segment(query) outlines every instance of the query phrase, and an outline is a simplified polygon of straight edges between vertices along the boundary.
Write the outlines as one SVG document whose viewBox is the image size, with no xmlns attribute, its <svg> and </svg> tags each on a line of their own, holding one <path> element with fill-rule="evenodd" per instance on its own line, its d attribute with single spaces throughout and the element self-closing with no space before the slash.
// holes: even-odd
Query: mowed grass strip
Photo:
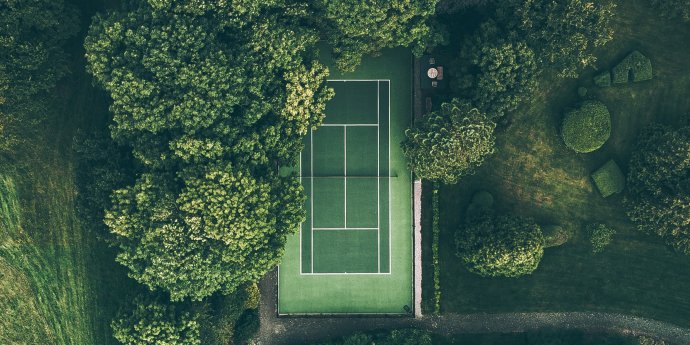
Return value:
<svg viewBox="0 0 690 345">
<path fill-rule="evenodd" d="M 687 328 L 690 323 L 690 257 L 673 252 L 657 238 L 638 232 L 626 217 L 621 193 L 603 199 L 594 186 L 589 174 L 613 158 L 625 173 L 632 148 L 641 129 L 653 122 L 677 125 L 682 123 L 690 112 L 690 67 L 687 63 L 690 46 L 678 44 L 690 38 L 690 27 L 679 21 L 661 20 L 644 0 L 620 1 L 616 9 L 614 41 L 598 52 L 598 64 L 601 69 L 611 68 L 633 50 L 639 50 L 651 58 L 655 73 L 653 80 L 601 89 L 592 86 L 592 77 L 599 72 L 589 69 L 577 80 L 558 80 L 548 73 L 542 78 L 540 91 L 533 96 L 533 101 L 515 112 L 509 126 L 498 135 L 497 151 L 475 175 L 454 186 L 444 187 L 441 192 L 441 256 L 442 312 L 591 311 L 619 312 L 668 321 Z M 574 238 L 562 247 L 547 250 L 539 267 L 533 275 L 516 279 L 482 278 L 466 271 L 455 254 L 454 233 L 464 220 L 462 216 L 473 193 L 484 188 L 495 196 L 497 212 L 533 216 L 542 224 L 559 224 L 575 231 Z M 558 130 L 564 109 L 578 102 L 577 89 L 581 85 L 588 87 L 592 96 L 608 105 L 613 118 L 611 137 L 601 149 L 591 154 L 579 155 L 567 149 L 559 139 Z M 604 223 L 618 230 L 612 245 L 594 256 L 583 227 L 591 223 Z M 425 256 L 427 271 L 431 271 L 430 258 Z M 427 217 L 425 227 L 431 226 Z"/>
</svg>

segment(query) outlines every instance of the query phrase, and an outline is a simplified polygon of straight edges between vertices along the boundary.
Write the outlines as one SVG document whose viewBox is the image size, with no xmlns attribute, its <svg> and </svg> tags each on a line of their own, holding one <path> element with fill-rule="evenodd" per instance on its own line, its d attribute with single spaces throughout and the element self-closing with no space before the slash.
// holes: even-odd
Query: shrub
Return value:
<svg viewBox="0 0 690 345">
<path fill-rule="evenodd" d="M 590 238 L 593 253 L 600 253 L 611 243 L 616 232 L 616 230 L 604 224 L 598 224 L 590 224 L 587 228 L 587 232 Z"/>
<path fill-rule="evenodd" d="M 579 87 L 578 87 L 577 91 L 578 95 L 580 98 L 584 98 L 586 97 L 588 93 L 588 89 L 585 87 L 581 87 L 583 86 Z"/>
<path fill-rule="evenodd" d="M 616 66 L 614 67 L 612 72 L 613 76 L 612 84 L 624 84 L 630 82 L 637 82 L 652 79 L 653 75 L 651 62 L 648 58 L 638 51 L 633 51 Z"/>
<path fill-rule="evenodd" d="M 613 194 L 622 192 L 625 186 L 625 177 L 619 167 L 614 160 L 610 160 L 600 168 L 594 172 L 591 176 L 597 188 L 603 197 L 607 197 Z"/>
<path fill-rule="evenodd" d="M 434 185 L 432 197 L 432 210 L 433 214 L 432 217 L 432 258 L 433 268 L 434 290 L 434 313 L 439 315 L 440 311 L 441 296 L 440 279 L 439 249 L 440 226 L 439 224 L 440 218 L 440 212 L 439 201 L 438 186 Z"/>
<path fill-rule="evenodd" d="M 594 77 L 594 84 L 599 87 L 607 87 L 611 86 L 611 74 L 608 70 L 599 74 Z"/>
<path fill-rule="evenodd" d="M 492 211 L 494 200 L 493 195 L 486 191 L 477 191 L 473 196 L 471 201 L 466 210 L 465 215 L 465 219 L 468 223 L 476 219 L 482 215 Z"/>
<path fill-rule="evenodd" d="M 665 341 L 658 339 L 645 336 L 640 336 L 638 340 L 638 344 L 641 345 L 668 345 Z"/>
<path fill-rule="evenodd" d="M 155 345 L 159 344 L 178 345 L 201 345 L 200 332 L 200 325 L 197 314 L 186 310 L 182 305 L 171 303 L 159 297 L 140 296 L 135 299 L 133 310 L 126 312 L 120 312 L 111 325 L 114 337 L 121 343 L 125 345 Z"/>
<path fill-rule="evenodd" d="M 544 247 L 547 248 L 552 247 L 556 247 L 564 244 L 568 242 L 571 236 L 571 232 L 559 225 L 548 225 L 543 227 L 544 239 Z"/>
<path fill-rule="evenodd" d="M 254 337 L 258 331 L 260 327 L 260 321 L 259 314 L 257 309 L 250 309 L 245 311 L 236 322 L 235 326 L 234 339 L 235 343 L 242 344 L 246 343 Z"/>
<path fill-rule="evenodd" d="M 631 157 L 627 184 L 629 192 L 624 200 L 628 215 L 641 231 L 657 234 L 663 238 L 678 251 L 690 254 L 690 224 L 688 220 L 688 211 L 690 207 L 690 160 L 688 156 L 690 149 L 690 126 L 678 129 L 655 125 L 645 131 L 637 141 L 637 146 Z"/>
<path fill-rule="evenodd" d="M 442 104 L 440 111 L 427 115 L 422 125 L 406 130 L 406 138 L 402 145 L 402 149 L 410 167 L 419 178 L 452 184 L 457 182 L 461 176 L 473 173 L 475 168 L 481 165 L 485 157 L 493 153 L 495 141 L 494 133 L 495 123 L 491 121 L 483 114 L 468 104 L 455 99 L 451 102 Z"/>
<path fill-rule="evenodd" d="M 482 276 L 489 277 L 501 276 L 506 277 L 517 277 L 532 273 L 537 267 L 543 255 L 544 239 L 541 229 L 532 219 L 512 216 L 506 216 L 492 217 L 486 214 L 476 221 L 459 230 L 456 234 L 457 255 L 462 259 L 468 270 Z"/>
<path fill-rule="evenodd" d="M 390 333 L 379 342 L 376 344 L 387 345 L 431 345 L 432 343 L 431 335 L 428 331 L 419 329 L 411 329 L 400 329 L 391 331 Z"/>
<path fill-rule="evenodd" d="M 607 107 L 602 103 L 598 101 L 584 101 L 579 107 L 566 113 L 565 117 L 563 121 L 561 133 L 566 146 L 575 151 L 581 153 L 586 153 L 594 151 L 598 149 L 608 140 L 611 130 L 611 118 Z"/>
</svg>

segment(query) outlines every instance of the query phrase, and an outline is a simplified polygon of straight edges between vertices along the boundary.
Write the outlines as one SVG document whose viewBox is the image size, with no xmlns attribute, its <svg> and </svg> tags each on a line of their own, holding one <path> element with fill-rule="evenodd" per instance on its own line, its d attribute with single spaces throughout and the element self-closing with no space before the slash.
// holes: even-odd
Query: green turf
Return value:
<svg viewBox="0 0 690 345">
<path fill-rule="evenodd" d="M 463 312 L 582 311 L 593 310 L 632 314 L 671 322 L 686 327 L 690 325 L 690 256 L 674 253 L 658 238 L 640 233 L 627 221 L 622 204 L 623 195 L 614 195 L 605 199 L 600 196 L 589 177 L 590 173 L 612 158 L 619 162 L 624 173 L 638 133 L 646 125 L 655 121 L 677 125 L 685 121 L 690 110 L 690 66 L 687 62 L 690 45 L 678 45 L 690 36 L 690 27 L 680 22 L 660 20 L 645 0 L 620 1 L 616 9 L 614 41 L 598 52 L 598 65 L 603 69 L 609 68 L 633 50 L 638 49 L 650 57 L 655 71 L 654 80 L 605 88 L 590 88 L 591 94 L 609 106 L 613 118 L 611 137 L 599 151 L 585 155 L 572 154 L 559 140 L 557 129 L 563 109 L 577 102 L 577 86 L 590 86 L 595 71 L 589 70 L 578 80 L 557 80 L 547 73 L 531 102 L 516 112 L 509 126 L 497 135 L 496 152 L 475 175 L 441 191 L 441 262 L 442 312 Z M 575 232 L 573 238 L 563 246 L 546 250 L 539 268 L 530 276 L 514 279 L 482 278 L 464 270 L 454 252 L 453 233 L 462 222 L 462 215 L 474 192 L 484 189 L 495 195 L 497 211 L 535 217 L 541 224 L 562 224 Z M 593 256 L 584 228 L 587 223 L 604 222 L 618 231 L 613 243 L 602 253 Z"/>
<path fill-rule="evenodd" d="M 333 99 L 327 104 L 326 111 L 328 115 L 323 123 L 330 124 L 373 124 L 377 123 L 378 106 L 378 99 L 377 95 L 378 89 L 378 85 L 375 81 L 369 82 L 356 81 L 350 82 L 337 81 L 335 82 L 330 82 L 329 86 L 333 88 L 338 96 Z"/>
<path fill-rule="evenodd" d="M 345 227 L 345 178 L 314 178 L 312 182 L 313 190 L 312 194 L 308 197 L 313 199 L 313 211 L 312 213 L 313 221 L 311 225 L 315 228 L 340 228 Z"/>
<path fill-rule="evenodd" d="M 340 273 L 344 272 L 351 273 L 370 273 L 378 271 L 377 230 L 314 230 L 314 272 Z"/>
<path fill-rule="evenodd" d="M 387 50 L 381 57 L 366 59 L 360 69 L 353 73 L 339 74 L 332 68 L 331 79 L 349 79 L 390 80 L 390 88 L 388 82 L 329 82 L 336 90 L 336 96 L 327 106 L 325 124 L 375 124 L 380 120 L 380 128 L 351 126 L 347 127 L 347 209 L 347 227 L 381 227 L 380 231 L 364 230 L 311 230 L 309 217 L 300 233 L 287 239 L 286 253 L 280 266 L 279 289 L 279 314 L 359 313 L 405 313 L 404 306 L 412 306 L 412 267 L 411 178 L 398 144 L 402 139 L 411 119 L 411 55 L 406 49 Z M 302 180 L 309 197 L 313 192 L 313 206 L 315 224 L 336 224 L 339 214 L 335 209 L 342 205 L 333 194 L 341 192 L 335 185 L 341 179 L 327 178 L 307 178 L 311 173 L 311 153 L 308 148 L 302 155 Z M 340 168 L 336 161 L 337 151 L 346 149 L 336 142 L 344 139 L 338 130 L 345 132 L 344 128 L 324 126 L 313 132 L 314 176 L 334 176 Z M 314 265 L 314 272 L 381 272 L 384 274 L 310 274 L 312 260 Z M 388 122 L 389 92 L 392 122 Z M 322 205 L 330 199 L 336 206 Z M 304 253 L 313 250 L 314 260 L 310 259 L 311 253 Z M 332 179 L 336 182 L 320 182 Z M 313 236 L 314 246 L 309 242 Z M 371 178 L 378 175 L 384 178 Z M 344 164 L 342 155 L 340 164 Z"/>
</svg>

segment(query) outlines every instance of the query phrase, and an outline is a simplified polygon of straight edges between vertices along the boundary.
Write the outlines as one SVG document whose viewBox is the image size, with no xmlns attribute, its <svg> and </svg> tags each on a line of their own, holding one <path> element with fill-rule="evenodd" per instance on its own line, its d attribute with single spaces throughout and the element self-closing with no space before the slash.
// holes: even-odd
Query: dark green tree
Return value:
<svg viewBox="0 0 690 345">
<path fill-rule="evenodd" d="M 121 343 L 125 345 L 197 345 L 201 344 L 200 331 L 200 324 L 198 314 L 184 306 L 173 304 L 161 297 L 138 296 L 133 303 L 132 310 L 119 313 L 111 324 L 114 337 Z"/>
<path fill-rule="evenodd" d="M 651 3 L 657 8 L 659 12 L 663 17 L 673 19 L 678 18 L 684 21 L 690 21 L 690 0 L 651 0 Z"/>
<path fill-rule="evenodd" d="M 338 68 L 344 71 L 353 71 L 359 64 L 364 55 L 375 55 L 383 49 L 401 46 L 411 46 L 415 55 L 421 55 L 425 48 L 436 44 L 442 41 L 442 36 L 429 25 L 428 20 L 435 12 L 435 7 L 438 0 L 371 0 L 367 1 L 349 0 L 338 1 L 324 0 L 312 0 L 316 13 L 315 17 L 325 32 L 326 40 L 332 47 Z"/>
<path fill-rule="evenodd" d="M 645 131 L 638 140 L 636 148 L 631 158 L 629 166 L 628 183 L 629 192 L 624 201 L 629 218 L 636 223 L 638 230 L 659 235 L 678 251 L 690 255 L 690 127 L 675 129 L 658 125 L 654 125 Z"/>
<path fill-rule="evenodd" d="M 401 145 L 410 167 L 419 178 L 452 184 L 457 182 L 460 177 L 471 173 L 482 163 L 486 156 L 492 154 L 494 150 L 495 138 L 493 134 L 495 124 L 476 109 L 456 99 L 449 103 L 444 103 L 439 111 L 427 115 L 421 125 L 407 130 L 405 140 Z"/>
<path fill-rule="evenodd" d="M 536 55 L 544 66 L 555 69 L 560 77 L 577 77 L 581 69 L 592 65 L 597 61 L 593 53 L 594 48 L 604 45 L 613 39 L 612 19 L 614 4 L 608 1 L 574 0 L 553 1 L 549 0 L 509 0 L 500 2 L 498 13 L 498 17 L 520 36 L 525 38 L 527 42 L 535 51 Z"/>
<path fill-rule="evenodd" d="M 492 118 L 498 118 L 516 109 L 536 88 L 536 81 L 539 74 L 537 61 L 534 53 L 524 41 L 520 40 L 514 32 L 504 33 L 493 20 L 483 23 L 476 35 L 470 36 L 461 47 L 459 57 L 455 64 L 459 69 L 454 87 L 456 92 L 463 97 L 472 101 L 472 103 Z"/>
<path fill-rule="evenodd" d="M 77 31 L 78 21 L 77 11 L 60 0 L 0 0 L 0 151 L 7 151 L 24 141 L 36 124 L 44 116 L 56 84 L 68 71 L 63 44 Z"/>
<path fill-rule="evenodd" d="M 393 330 L 387 335 L 379 342 L 376 342 L 384 345 L 431 345 L 432 341 L 430 332 L 425 330 L 409 328 L 410 329 L 401 329 Z"/>
<path fill-rule="evenodd" d="M 505 215 L 494 217 L 490 215 L 486 215 L 456 231 L 457 254 L 464 262 L 468 270 L 485 277 L 517 277 L 532 273 L 538 266 L 543 255 L 544 239 L 541 229 L 532 219 Z"/>
</svg>

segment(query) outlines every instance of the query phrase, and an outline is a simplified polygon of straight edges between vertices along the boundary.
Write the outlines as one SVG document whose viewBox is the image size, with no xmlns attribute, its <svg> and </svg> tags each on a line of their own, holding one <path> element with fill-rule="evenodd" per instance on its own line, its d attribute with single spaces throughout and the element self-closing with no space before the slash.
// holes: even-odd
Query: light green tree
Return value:
<svg viewBox="0 0 690 345">
<path fill-rule="evenodd" d="M 480 166 L 484 159 L 494 151 L 495 139 L 493 132 L 496 125 L 478 110 L 456 99 L 449 103 L 444 103 L 439 111 L 427 115 L 421 125 L 407 130 L 405 140 L 402 144 L 402 148 L 410 168 L 419 178 L 452 184 L 457 182 L 459 178 L 473 172 L 476 167 Z"/>
<path fill-rule="evenodd" d="M 506 277 L 517 277 L 532 273 L 538 266 L 543 255 L 544 239 L 541 229 L 532 219 L 505 215 L 496 217 L 486 215 L 456 231 L 457 254 L 463 261 L 469 271 L 487 277 L 501 276 Z"/>
<path fill-rule="evenodd" d="M 134 301 L 131 310 L 119 313 L 111 324 L 114 336 L 122 345 L 201 345 L 200 324 L 197 314 L 192 311 L 186 310 L 183 306 L 172 304 L 160 297 L 139 296 Z"/>
<path fill-rule="evenodd" d="M 129 275 L 151 289 L 168 291 L 173 301 L 185 299 L 200 300 L 218 291 L 229 293 L 244 283 L 257 281 L 279 262 L 288 233 L 294 233 L 305 217 L 303 207 L 304 197 L 299 179 L 292 177 L 283 178 L 267 173 L 261 178 L 254 177 L 249 171 L 236 169 L 228 165 L 191 168 L 181 172 L 182 178 L 165 180 L 165 175 L 148 173 L 141 176 L 134 186 L 115 191 L 113 198 L 113 208 L 106 213 L 106 223 L 115 236 L 111 241 L 119 250 L 116 260 L 130 269 Z M 179 183 L 184 186 L 177 190 Z"/>
</svg>

